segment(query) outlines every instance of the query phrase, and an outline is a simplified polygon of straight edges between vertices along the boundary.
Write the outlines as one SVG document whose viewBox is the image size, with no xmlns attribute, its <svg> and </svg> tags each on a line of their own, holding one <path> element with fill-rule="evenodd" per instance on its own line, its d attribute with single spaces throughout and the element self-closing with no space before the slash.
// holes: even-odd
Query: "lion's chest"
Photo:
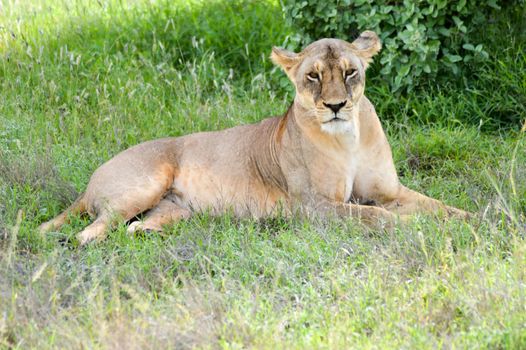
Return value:
<svg viewBox="0 0 526 350">
<path fill-rule="evenodd" d="M 316 194 L 336 202 L 349 202 L 353 191 L 353 186 L 357 172 L 357 161 L 356 157 L 344 154 L 345 155 L 320 157 L 317 162 L 318 166 L 311 168 L 311 188 Z"/>
</svg>

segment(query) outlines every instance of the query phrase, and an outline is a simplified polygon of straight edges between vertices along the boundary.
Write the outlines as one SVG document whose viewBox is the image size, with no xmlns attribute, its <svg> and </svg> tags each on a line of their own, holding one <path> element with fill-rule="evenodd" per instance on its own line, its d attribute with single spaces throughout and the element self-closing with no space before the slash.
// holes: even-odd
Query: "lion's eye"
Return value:
<svg viewBox="0 0 526 350">
<path fill-rule="evenodd" d="M 321 79 L 320 78 L 319 74 L 315 72 L 310 72 L 312 73 L 307 74 L 307 79 L 309 79 L 311 81 L 317 82 Z"/>
<path fill-rule="evenodd" d="M 345 80 L 351 79 L 357 76 L 358 72 L 356 69 L 352 69 L 345 72 Z"/>
</svg>

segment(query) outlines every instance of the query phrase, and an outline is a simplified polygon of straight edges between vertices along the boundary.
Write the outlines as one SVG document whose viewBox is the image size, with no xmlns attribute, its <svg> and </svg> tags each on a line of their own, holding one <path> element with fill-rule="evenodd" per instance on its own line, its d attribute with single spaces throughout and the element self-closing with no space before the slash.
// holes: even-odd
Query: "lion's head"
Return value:
<svg viewBox="0 0 526 350">
<path fill-rule="evenodd" d="M 337 39 L 322 39 L 310 44 L 302 52 L 297 53 L 274 47 L 271 56 L 272 61 L 282 67 L 296 88 L 296 102 L 308 112 L 301 118 L 310 118 L 307 122 L 318 122 L 322 131 L 332 134 L 339 134 L 352 130 L 353 124 L 353 119 L 357 112 L 357 105 L 364 92 L 365 82 L 365 71 L 372 58 L 381 48 L 380 40 L 374 32 L 365 31 L 352 43 Z"/>
</svg>

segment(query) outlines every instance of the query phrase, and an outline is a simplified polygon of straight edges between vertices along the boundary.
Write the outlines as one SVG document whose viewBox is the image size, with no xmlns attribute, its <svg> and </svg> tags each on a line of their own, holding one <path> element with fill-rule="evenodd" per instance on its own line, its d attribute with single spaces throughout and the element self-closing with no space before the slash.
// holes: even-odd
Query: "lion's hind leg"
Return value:
<svg viewBox="0 0 526 350">
<path fill-rule="evenodd" d="M 46 222 L 41 224 L 38 228 L 39 232 L 43 234 L 53 230 L 58 229 L 66 223 L 70 215 L 78 215 L 86 212 L 86 204 L 84 198 L 84 194 L 81 194 L 70 207 L 69 207 L 60 214 L 54 218 Z"/>
<path fill-rule="evenodd" d="M 77 238 L 81 246 L 93 240 L 101 240 L 105 238 L 107 234 L 107 231 L 112 223 L 111 217 L 105 214 L 98 217 L 94 222 L 89 225 L 83 230 L 77 234 Z"/>
<path fill-rule="evenodd" d="M 140 221 L 136 221 L 130 224 L 127 231 L 130 235 L 138 231 L 162 231 L 164 225 L 170 224 L 182 219 L 189 218 L 192 214 L 190 210 L 181 207 L 170 200 L 170 199 L 166 198 L 157 203 L 159 204 L 146 213 L 144 220 Z"/>
</svg>

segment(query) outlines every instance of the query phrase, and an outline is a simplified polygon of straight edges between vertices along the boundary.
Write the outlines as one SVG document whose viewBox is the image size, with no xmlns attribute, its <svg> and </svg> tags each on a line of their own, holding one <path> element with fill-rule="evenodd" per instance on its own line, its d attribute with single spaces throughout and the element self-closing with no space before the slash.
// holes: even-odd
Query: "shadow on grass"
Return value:
<svg viewBox="0 0 526 350">
<path fill-rule="evenodd" d="M 149 59 L 159 64 L 165 62 L 184 69 L 186 63 L 193 60 L 201 60 L 203 55 L 213 52 L 217 61 L 227 69 L 232 68 L 240 75 L 251 74 L 256 70 L 270 67 L 269 55 L 272 46 L 282 44 L 289 32 L 283 19 L 279 3 L 275 1 L 257 1 L 251 0 L 221 1 L 215 0 L 207 2 L 190 2 L 164 1 L 153 4 L 140 3 L 134 5 L 110 1 L 104 5 L 85 8 L 78 4 L 65 5 L 51 16 L 58 22 L 47 28 L 41 28 L 38 22 L 26 24 L 18 35 L 15 28 L 8 28 L 4 31 L 8 34 L 6 40 L 29 56 L 36 57 L 29 52 L 45 51 L 38 56 L 43 57 L 59 58 L 64 55 L 72 54 L 72 61 L 79 54 L 83 55 L 83 61 L 94 62 L 102 59 L 106 56 L 131 56 L 141 59 Z M 35 46 L 28 51 L 28 46 Z"/>
</svg>

